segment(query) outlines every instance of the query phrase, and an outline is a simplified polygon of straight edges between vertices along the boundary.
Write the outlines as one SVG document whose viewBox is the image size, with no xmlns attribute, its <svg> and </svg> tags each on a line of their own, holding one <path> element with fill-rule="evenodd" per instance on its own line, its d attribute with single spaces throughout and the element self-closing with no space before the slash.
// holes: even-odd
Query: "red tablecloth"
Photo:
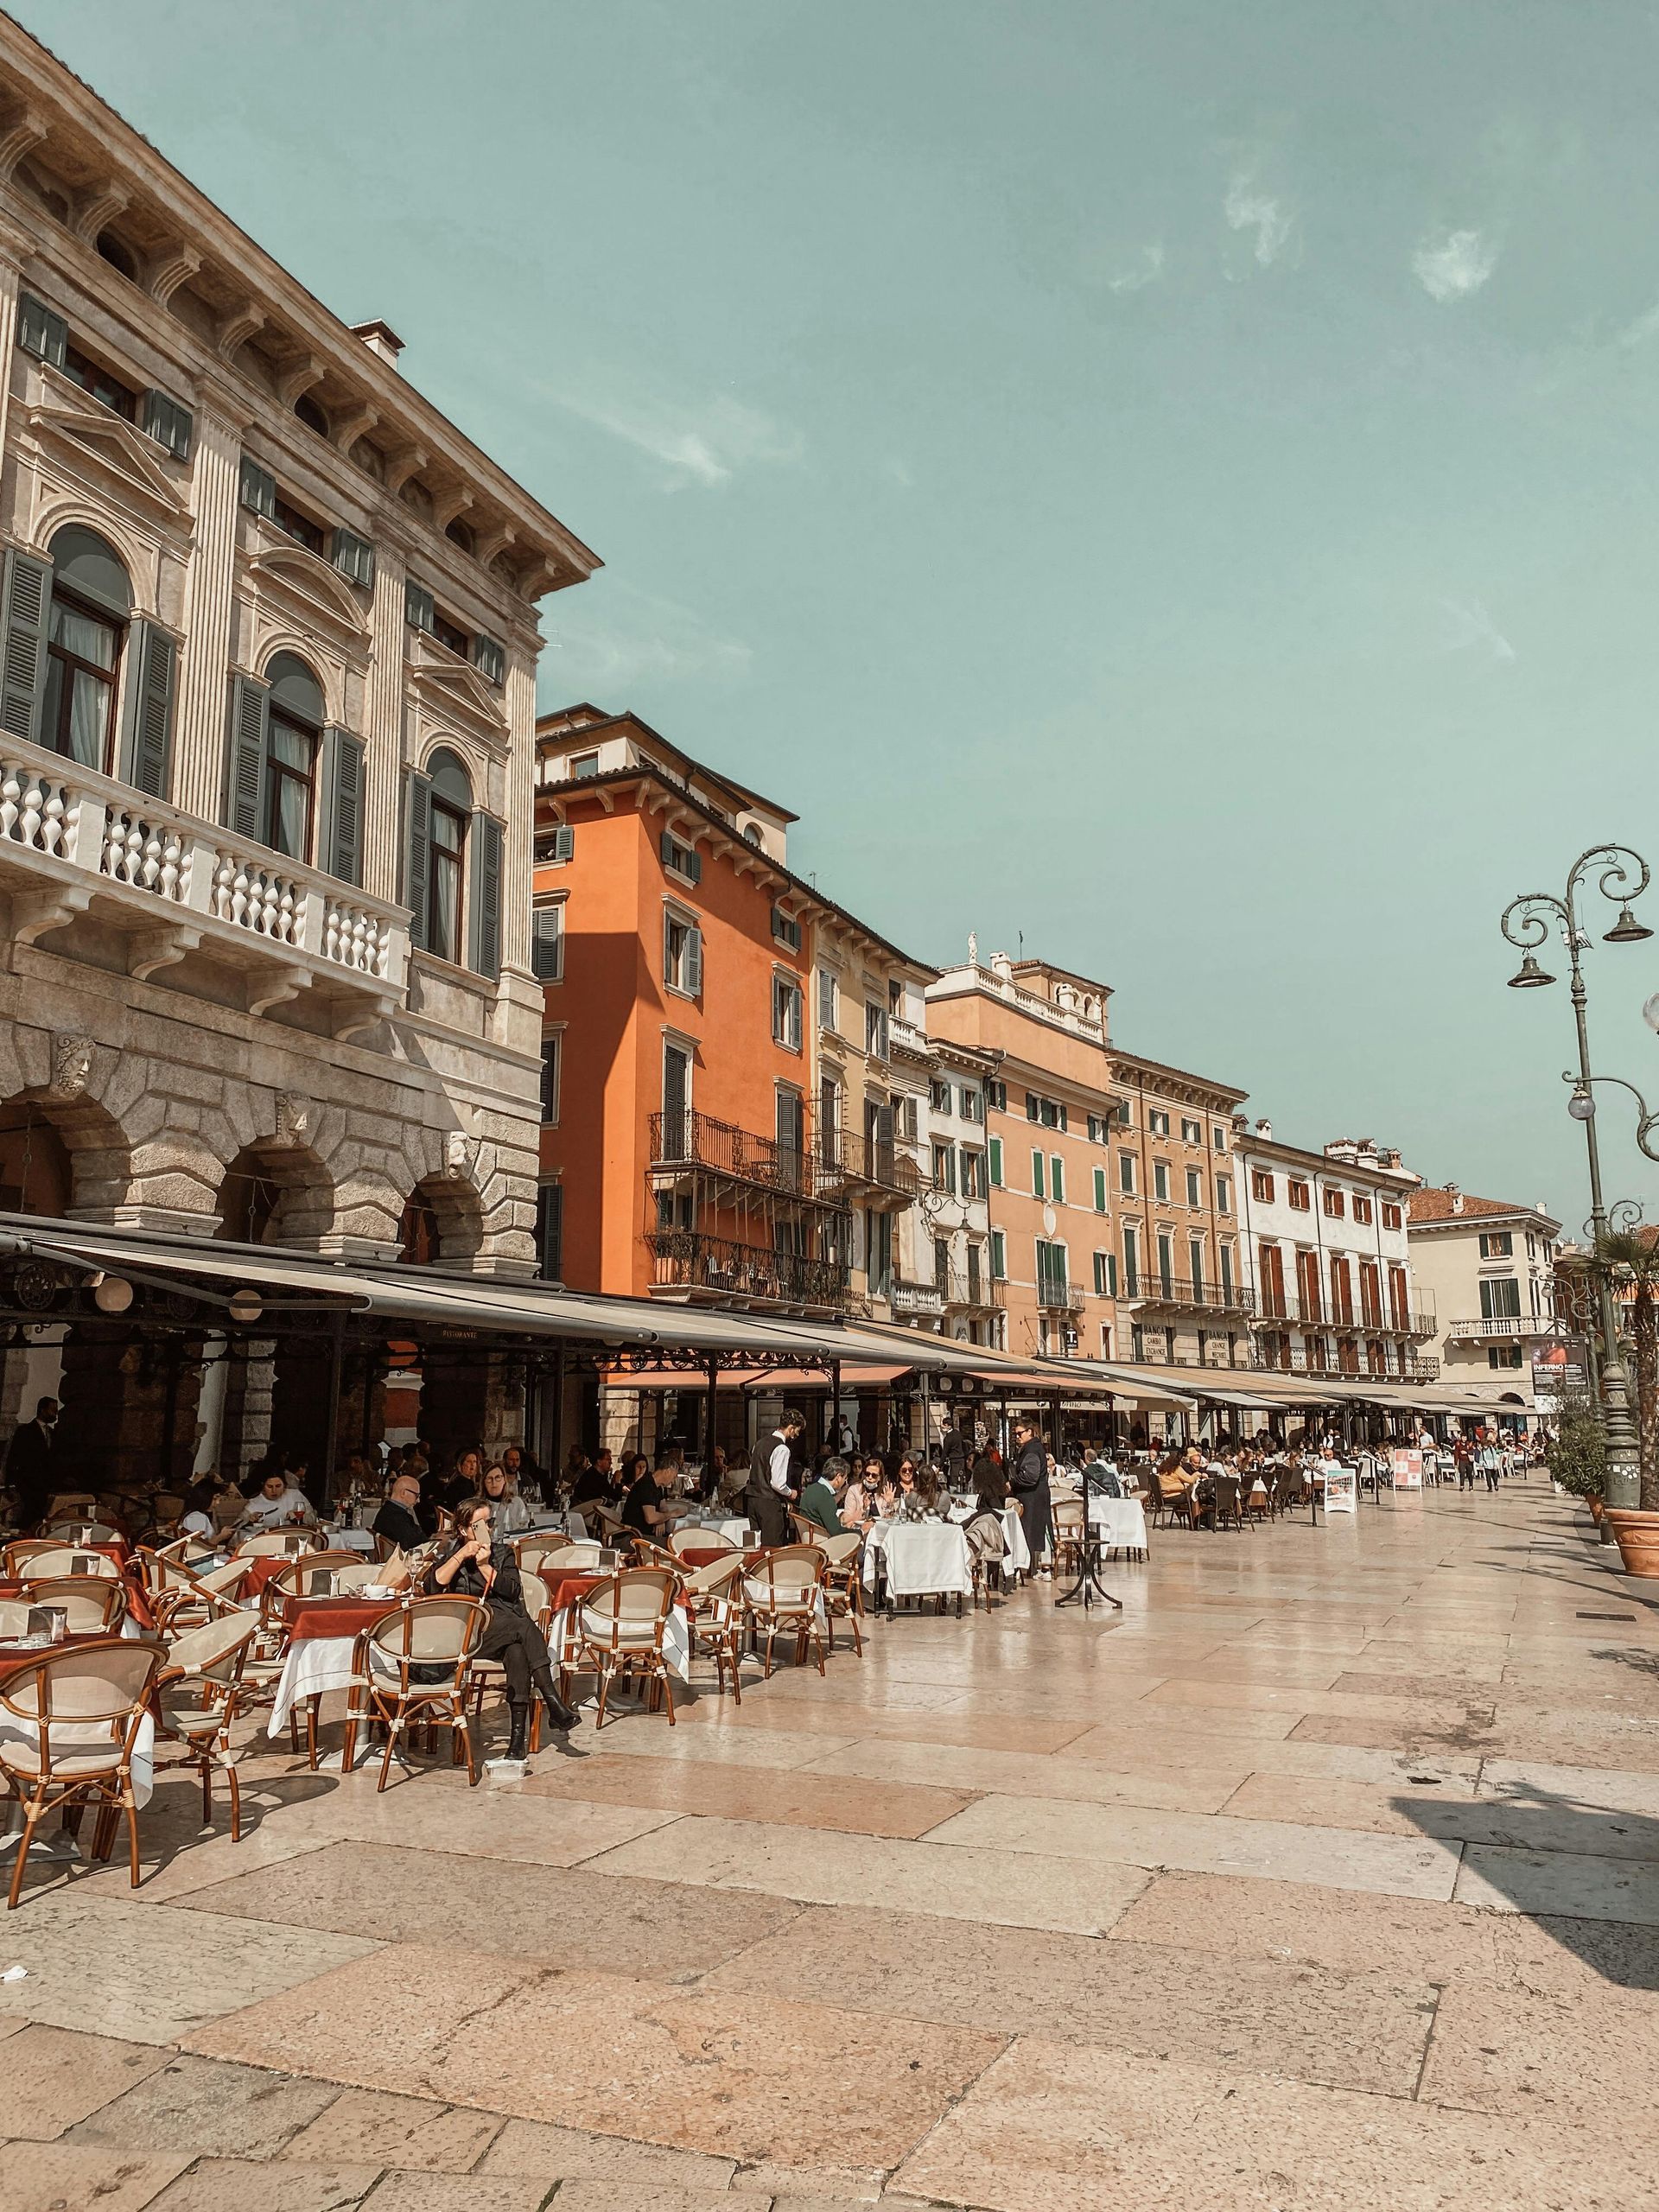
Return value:
<svg viewBox="0 0 1659 2212">
<path fill-rule="evenodd" d="M 283 1609 L 291 1640 L 357 1637 L 388 1612 L 399 1610 L 398 1601 L 381 1599 L 368 1599 L 355 1592 L 342 1596 L 290 1597 Z"/>
<path fill-rule="evenodd" d="M 0 1689 L 23 1669 L 58 1653 L 85 1644 L 109 1641 L 108 1637 L 102 1632 L 69 1633 L 56 1644 L 29 1650 L 0 1649 Z"/>
<path fill-rule="evenodd" d="M 554 1610 L 558 1611 L 582 1601 L 600 1584 L 611 1579 L 609 1575 L 588 1570 L 555 1569 L 543 1573 L 542 1578 L 549 1588 Z"/>
</svg>

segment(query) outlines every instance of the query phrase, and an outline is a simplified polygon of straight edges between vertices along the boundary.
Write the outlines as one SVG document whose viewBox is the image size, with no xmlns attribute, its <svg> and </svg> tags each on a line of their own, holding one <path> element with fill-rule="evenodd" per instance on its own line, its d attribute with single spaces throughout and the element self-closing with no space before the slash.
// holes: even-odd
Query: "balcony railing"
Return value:
<svg viewBox="0 0 1659 2212">
<path fill-rule="evenodd" d="M 843 1263 L 741 1243 L 686 1229 L 649 1232 L 645 1239 L 652 1258 L 652 1289 L 697 1289 L 735 1300 L 844 1310 L 849 1303 L 849 1270 Z"/>
<path fill-rule="evenodd" d="M 678 1172 L 702 1166 L 718 1175 L 791 1196 L 815 1196 L 817 1178 L 811 1154 L 693 1110 L 655 1113 L 650 1116 L 651 1166 Z"/>
<path fill-rule="evenodd" d="M 1447 1342 L 1514 1340 L 1543 1337 L 1554 1334 L 1557 1325 L 1545 1316 L 1515 1316 L 1478 1317 L 1452 1321 L 1447 1327 Z"/>
<path fill-rule="evenodd" d="M 819 1192 L 826 1197 L 849 1195 L 855 1190 L 909 1202 L 918 1198 L 925 1184 L 919 1165 L 900 1140 L 866 1135 L 855 1130 L 825 1128 L 819 1130 L 814 1149 Z"/>
<path fill-rule="evenodd" d="M 1083 1308 L 1086 1294 L 1084 1285 L 1050 1279 L 1039 1281 L 1037 1289 L 1037 1304 L 1039 1310 L 1048 1313 L 1064 1313 L 1078 1312 Z"/>
<path fill-rule="evenodd" d="M 1127 1301 L 1138 1301 L 1143 1307 L 1243 1314 L 1252 1311 L 1253 1300 L 1250 1292 L 1236 1284 L 1225 1285 L 1143 1271 L 1122 1277 L 1122 1297 Z"/>
<path fill-rule="evenodd" d="M 940 1316 L 944 1312 L 945 1301 L 944 1291 L 937 1283 L 894 1281 L 890 1287 L 889 1301 L 894 1315 L 915 1316 Z"/>
<path fill-rule="evenodd" d="M 200 949 L 223 962 L 270 971 L 250 985 L 247 1010 L 257 1013 L 313 984 L 326 994 L 348 995 L 359 1002 L 334 1033 L 347 1036 L 403 1000 L 409 940 L 406 912 L 9 734 L 0 734 L 0 868 L 14 894 L 14 935 L 26 943 L 70 920 L 96 901 L 100 918 L 134 938 L 128 972 L 141 978 Z"/>
<path fill-rule="evenodd" d="M 1250 1310 L 1262 1324 L 1287 1323 L 1292 1325 L 1351 1329 L 1372 1335 L 1432 1338 L 1437 1331 L 1435 1313 L 1370 1305 L 1364 1300 L 1343 1305 L 1325 1297 L 1307 1298 L 1294 1292 L 1259 1289 L 1250 1294 Z"/>
<path fill-rule="evenodd" d="M 1005 1287 L 1002 1281 L 982 1271 L 976 1277 L 959 1268 L 948 1270 L 941 1287 L 944 1302 L 949 1306 L 962 1307 L 970 1312 L 992 1310 L 1002 1304 Z"/>
<path fill-rule="evenodd" d="M 1440 1374 L 1440 1363 L 1435 1358 L 1403 1355 L 1395 1364 L 1378 1369 L 1363 1361 L 1344 1363 L 1334 1355 L 1298 1350 L 1276 1351 L 1257 1341 L 1254 1347 L 1251 1364 L 1258 1370 L 1355 1380 L 1397 1381 L 1432 1381 Z"/>
</svg>

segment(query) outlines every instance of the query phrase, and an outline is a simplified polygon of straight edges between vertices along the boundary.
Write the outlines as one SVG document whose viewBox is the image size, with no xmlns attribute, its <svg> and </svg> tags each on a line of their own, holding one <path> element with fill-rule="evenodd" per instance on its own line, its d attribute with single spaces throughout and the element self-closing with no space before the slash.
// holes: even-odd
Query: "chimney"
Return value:
<svg viewBox="0 0 1659 2212">
<path fill-rule="evenodd" d="M 378 319 L 352 326 L 353 334 L 356 335 L 378 356 L 393 368 L 397 368 L 404 343 L 386 322 Z"/>
<path fill-rule="evenodd" d="M 1459 1186 L 1453 1183 L 1449 1183 L 1444 1187 L 1451 1203 L 1451 1211 L 1455 1216 L 1461 1216 L 1465 1210 L 1464 1196 Z"/>
<path fill-rule="evenodd" d="M 994 973 L 1001 980 L 1013 982 L 1013 967 L 1011 959 L 1006 951 L 998 951 L 992 954 L 991 966 Z"/>
<path fill-rule="evenodd" d="M 1258 1118 L 1255 1126 L 1257 1135 L 1263 1141 L 1270 1141 L 1272 1137 L 1272 1126 L 1270 1121 L 1264 1118 Z"/>
</svg>

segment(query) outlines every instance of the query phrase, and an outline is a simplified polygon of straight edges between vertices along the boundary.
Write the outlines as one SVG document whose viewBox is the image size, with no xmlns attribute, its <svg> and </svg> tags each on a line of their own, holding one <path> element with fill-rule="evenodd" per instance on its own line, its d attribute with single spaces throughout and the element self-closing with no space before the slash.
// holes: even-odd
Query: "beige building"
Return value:
<svg viewBox="0 0 1659 2212">
<path fill-rule="evenodd" d="M 1436 1333 L 1426 1350 L 1440 1362 L 1440 1381 L 1468 1386 L 1471 1401 L 1488 1402 L 1501 1414 L 1532 1415 L 1535 1409 L 1531 1360 L 1534 1347 L 1554 1335 L 1554 1280 L 1561 1225 L 1540 1205 L 1530 1208 L 1478 1198 L 1450 1184 L 1416 1190 L 1408 1202 L 1408 1229 L 1414 1280 L 1432 1309 Z"/>
<path fill-rule="evenodd" d="M 5 676 L 0 703 L 0 1194 L 8 1211 L 510 1276 L 532 1274 L 542 990 L 531 974 L 531 851 L 537 600 L 590 574 L 596 557 L 404 380 L 385 324 L 344 325 L 10 19 L 0 19 L 7 106 L 0 121 L 0 488 Z M 71 1345 L 65 1382 L 70 1441 L 118 1454 L 143 1434 L 141 1378 L 85 1375 Z M 224 1456 L 238 1466 L 266 1440 L 270 1378 L 232 1377 Z M 5 1412 L 51 1363 L 45 1352 L 10 1358 Z"/>
</svg>

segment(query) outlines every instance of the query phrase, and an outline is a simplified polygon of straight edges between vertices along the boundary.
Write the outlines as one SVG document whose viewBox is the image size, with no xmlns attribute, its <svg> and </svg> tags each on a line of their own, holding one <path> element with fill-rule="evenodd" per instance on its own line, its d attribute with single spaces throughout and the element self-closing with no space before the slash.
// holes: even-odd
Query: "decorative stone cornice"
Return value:
<svg viewBox="0 0 1659 2212">
<path fill-rule="evenodd" d="M 220 326 L 216 342 L 216 351 L 221 359 L 230 362 L 244 343 L 261 331 L 265 326 L 268 319 L 265 311 L 249 298 Z"/>
<path fill-rule="evenodd" d="M 109 221 L 129 206 L 131 195 L 127 188 L 109 178 L 92 184 L 78 199 L 72 212 L 70 227 L 72 234 L 86 245 L 92 245 Z"/>
<path fill-rule="evenodd" d="M 199 248 L 181 241 L 175 241 L 152 258 L 148 272 L 148 289 L 150 296 L 162 307 L 166 308 L 180 288 L 200 270 L 203 257 Z"/>
</svg>

